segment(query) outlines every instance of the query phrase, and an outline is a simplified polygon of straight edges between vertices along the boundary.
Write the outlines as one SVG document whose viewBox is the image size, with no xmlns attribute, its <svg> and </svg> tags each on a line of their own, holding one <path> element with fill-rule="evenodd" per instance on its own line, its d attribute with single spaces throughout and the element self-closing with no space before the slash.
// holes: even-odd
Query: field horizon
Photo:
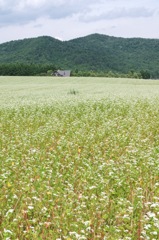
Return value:
<svg viewBox="0 0 159 240">
<path fill-rule="evenodd" d="M 1 92 L 0 101 L 1 105 L 0 107 L 5 106 L 7 107 L 15 105 L 35 104 L 35 105 L 44 103 L 45 104 L 55 100 L 67 100 L 73 96 L 79 100 L 86 99 L 92 99 L 111 98 L 140 98 L 157 98 L 159 90 L 159 80 L 130 79 L 120 78 L 83 77 L 72 77 L 68 78 L 50 77 L 13 77 L 9 76 L 2 77 L 1 75 L 0 80 L 0 94 Z M 49 101 L 46 100 L 49 99 Z"/>
</svg>

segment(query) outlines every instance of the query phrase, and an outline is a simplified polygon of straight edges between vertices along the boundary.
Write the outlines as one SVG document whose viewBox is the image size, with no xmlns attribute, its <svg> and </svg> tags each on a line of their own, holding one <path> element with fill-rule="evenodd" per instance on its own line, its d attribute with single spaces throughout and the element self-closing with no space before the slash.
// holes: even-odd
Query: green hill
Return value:
<svg viewBox="0 0 159 240">
<path fill-rule="evenodd" d="M 154 76 L 159 76 L 159 39 L 128 38 L 120 38 L 97 34 L 93 34 L 88 36 L 75 39 L 68 41 L 61 41 L 51 37 L 45 36 L 21 40 L 13 41 L 1 44 L 0 45 L 0 63 L 23 63 L 54 64 L 62 68 L 68 68 L 74 70 L 76 69 L 86 71 L 112 71 L 122 73 L 126 73 L 132 70 L 136 71 L 147 70 Z"/>
</svg>

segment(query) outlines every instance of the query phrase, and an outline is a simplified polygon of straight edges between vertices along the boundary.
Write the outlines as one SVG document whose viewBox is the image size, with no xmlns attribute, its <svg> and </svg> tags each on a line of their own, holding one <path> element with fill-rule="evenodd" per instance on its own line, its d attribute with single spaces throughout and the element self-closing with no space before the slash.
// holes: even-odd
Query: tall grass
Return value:
<svg viewBox="0 0 159 240">
<path fill-rule="evenodd" d="M 57 239 L 111 239 L 128 239 L 132 240 L 145 239 L 159 239 L 159 233 L 159 130 L 159 100 L 156 96 L 158 88 L 158 83 L 145 82 L 147 85 L 136 84 L 129 82 L 114 82 L 100 78 L 99 83 L 93 79 L 80 79 L 75 83 L 76 79 L 65 80 L 35 79 L 33 83 L 29 78 L 16 80 L 2 78 L 3 99 L 1 96 L 1 142 L 0 163 L 1 167 L 0 180 L 0 219 L 1 223 L 0 234 L 1 239 Z M 69 89 L 78 89 L 79 94 L 68 96 Z M 96 86 L 95 90 L 91 84 Z M 137 98 L 136 92 L 140 94 Z"/>
</svg>

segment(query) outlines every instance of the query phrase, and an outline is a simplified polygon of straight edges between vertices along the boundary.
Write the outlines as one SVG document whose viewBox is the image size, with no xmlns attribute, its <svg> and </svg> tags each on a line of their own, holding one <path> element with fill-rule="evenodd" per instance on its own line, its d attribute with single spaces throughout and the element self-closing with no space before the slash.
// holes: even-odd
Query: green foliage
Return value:
<svg viewBox="0 0 159 240">
<path fill-rule="evenodd" d="M 45 36 L 36 38 L 13 41 L 6 43 L 0 44 L 0 63 L 20 63 L 49 64 L 58 65 L 59 68 L 64 69 L 70 69 L 76 72 L 77 75 L 81 76 L 80 71 L 82 71 L 82 76 L 91 76 L 90 71 L 98 73 L 111 71 L 114 77 L 114 73 L 125 74 L 130 73 L 131 70 L 138 74 L 141 70 L 146 71 L 151 75 L 150 78 L 155 78 L 159 77 L 158 63 L 159 59 L 158 57 L 159 47 L 159 40 L 153 39 L 132 38 L 130 39 L 113 37 L 97 34 L 93 34 L 88 36 L 68 41 L 63 42 L 53 38 Z M 133 74 L 133 77 L 139 77 L 135 74 Z M 13 68 L 13 75 L 15 74 Z"/>
<path fill-rule="evenodd" d="M 134 78 L 138 79 L 143 78 L 142 74 L 139 72 L 140 73 L 133 71 L 131 71 L 127 73 L 123 73 L 108 71 L 109 72 L 101 71 L 77 71 L 77 68 L 76 70 L 71 72 L 71 76 L 84 77 L 101 77 L 118 78 Z"/>
<path fill-rule="evenodd" d="M 150 79 L 150 77 L 151 77 L 149 72 L 146 70 L 144 71 L 143 69 L 141 72 L 140 70 L 141 77 L 144 79 Z"/>
<path fill-rule="evenodd" d="M 68 94 L 75 95 L 76 95 L 80 92 L 76 91 L 78 90 L 73 89 L 69 90 Z"/>
<path fill-rule="evenodd" d="M 51 75 L 51 73 L 57 68 L 52 64 L 41 64 L 17 63 L 13 63 L 7 64 L 8 63 L 4 64 L 0 64 L 0 75 L 3 76 L 27 76 L 44 75 Z M 48 70 L 51 69 L 53 70 Z"/>
</svg>

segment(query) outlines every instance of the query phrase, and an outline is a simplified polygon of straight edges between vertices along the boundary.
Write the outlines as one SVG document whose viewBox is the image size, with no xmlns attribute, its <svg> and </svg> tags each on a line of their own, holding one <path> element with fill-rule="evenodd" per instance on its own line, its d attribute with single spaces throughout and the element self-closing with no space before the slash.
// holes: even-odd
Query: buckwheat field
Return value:
<svg viewBox="0 0 159 240">
<path fill-rule="evenodd" d="M 26 77 L 0 77 L 0 193 L 0 239 L 5 240 L 118 240 L 159 240 L 159 81 L 126 79 L 86 78 Z"/>
</svg>

